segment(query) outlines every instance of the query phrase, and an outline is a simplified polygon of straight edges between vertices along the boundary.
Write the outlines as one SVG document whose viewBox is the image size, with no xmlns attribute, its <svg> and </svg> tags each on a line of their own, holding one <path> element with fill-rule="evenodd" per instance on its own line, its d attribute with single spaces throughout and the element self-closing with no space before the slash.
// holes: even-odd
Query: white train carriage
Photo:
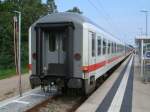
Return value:
<svg viewBox="0 0 150 112">
<path fill-rule="evenodd" d="M 79 14 L 71 13 L 55 13 L 43 17 L 38 20 L 30 27 L 29 32 L 29 65 L 31 72 L 30 82 L 32 87 L 34 87 L 37 85 L 47 85 L 53 83 L 59 87 L 66 88 L 72 88 L 81 90 L 87 94 L 95 88 L 96 80 L 103 75 L 113 67 L 125 58 L 129 53 L 128 48 L 125 44 L 114 37 L 109 33 L 103 30 L 103 29 L 92 22 L 87 18 Z"/>
</svg>

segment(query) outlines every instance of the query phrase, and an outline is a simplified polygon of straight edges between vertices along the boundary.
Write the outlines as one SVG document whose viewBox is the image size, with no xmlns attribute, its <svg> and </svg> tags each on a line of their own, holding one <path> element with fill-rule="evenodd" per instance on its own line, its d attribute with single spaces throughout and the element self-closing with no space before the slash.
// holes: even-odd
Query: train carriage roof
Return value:
<svg viewBox="0 0 150 112">
<path fill-rule="evenodd" d="M 61 13 L 57 13 L 49 14 L 39 19 L 38 22 L 42 23 L 45 22 L 59 22 L 57 21 L 61 22 L 59 21 L 65 21 L 70 22 L 68 21 L 72 22 L 72 21 L 76 23 L 82 24 L 86 22 L 91 23 L 93 22 L 89 20 L 91 19 L 86 18 L 88 17 L 82 16 L 81 14 L 66 12 L 59 12 Z"/>
<path fill-rule="evenodd" d="M 56 13 L 50 14 L 40 18 L 36 23 L 49 23 L 64 22 L 72 22 L 83 25 L 84 23 L 88 23 L 91 24 L 96 27 L 103 31 L 105 34 L 110 35 L 109 37 L 110 39 L 115 41 L 116 42 L 120 43 L 121 44 L 125 44 L 122 42 L 109 32 L 103 28 L 93 22 L 88 18 L 80 14 L 76 13 L 64 12 L 59 12 L 61 13 Z"/>
</svg>

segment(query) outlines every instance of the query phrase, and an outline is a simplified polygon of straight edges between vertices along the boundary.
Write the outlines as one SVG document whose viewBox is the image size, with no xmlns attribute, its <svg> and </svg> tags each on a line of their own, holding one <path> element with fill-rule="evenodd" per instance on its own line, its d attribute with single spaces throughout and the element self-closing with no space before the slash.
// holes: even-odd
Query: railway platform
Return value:
<svg viewBox="0 0 150 112">
<path fill-rule="evenodd" d="M 110 76 L 92 95 L 75 111 L 78 112 L 150 112 L 150 84 L 145 84 L 141 81 L 139 65 L 140 65 L 139 62 L 138 56 L 134 55 L 132 55 Z"/>
</svg>

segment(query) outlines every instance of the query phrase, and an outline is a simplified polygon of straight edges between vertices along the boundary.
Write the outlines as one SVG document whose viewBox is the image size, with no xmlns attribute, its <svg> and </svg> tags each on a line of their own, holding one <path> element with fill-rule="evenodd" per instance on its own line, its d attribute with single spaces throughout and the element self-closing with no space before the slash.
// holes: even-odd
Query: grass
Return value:
<svg viewBox="0 0 150 112">
<path fill-rule="evenodd" d="M 0 70 L 0 80 L 4 79 L 9 78 L 16 75 L 16 69 L 14 68 L 10 68 L 12 69 L 4 69 Z M 22 70 L 22 72 L 23 74 L 28 72 L 28 68 L 26 67 L 25 66 Z"/>
</svg>

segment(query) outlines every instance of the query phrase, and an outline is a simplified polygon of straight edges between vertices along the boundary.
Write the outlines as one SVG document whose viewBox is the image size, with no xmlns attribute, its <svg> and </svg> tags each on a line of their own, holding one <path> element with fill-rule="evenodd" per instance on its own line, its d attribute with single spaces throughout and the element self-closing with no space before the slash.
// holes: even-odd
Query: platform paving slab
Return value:
<svg viewBox="0 0 150 112">
<path fill-rule="evenodd" d="M 29 91 L 25 93 L 24 93 L 22 97 L 17 96 L 6 100 L 1 102 L 0 103 L 0 112 L 23 112 L 30 108 L 31 108 L 45 100 L 49 98 L 50 95 L 45 95 L 44 91 L 43 93 L 40 87 L 38 88 L 37 88 L 33 90 Z"/>
<path fill-rule="evenodd" d="M 142 80 L 142 77 L 140 75 L 140 65 L 139 61 L 140 63 L 138 56 L 135 56 L 134 76 L 133 90 L 133 94 L 132 105 L 133 105 L 132 112 L 150 112 L 150 83 L 145 84 Z"/>
</svg>

